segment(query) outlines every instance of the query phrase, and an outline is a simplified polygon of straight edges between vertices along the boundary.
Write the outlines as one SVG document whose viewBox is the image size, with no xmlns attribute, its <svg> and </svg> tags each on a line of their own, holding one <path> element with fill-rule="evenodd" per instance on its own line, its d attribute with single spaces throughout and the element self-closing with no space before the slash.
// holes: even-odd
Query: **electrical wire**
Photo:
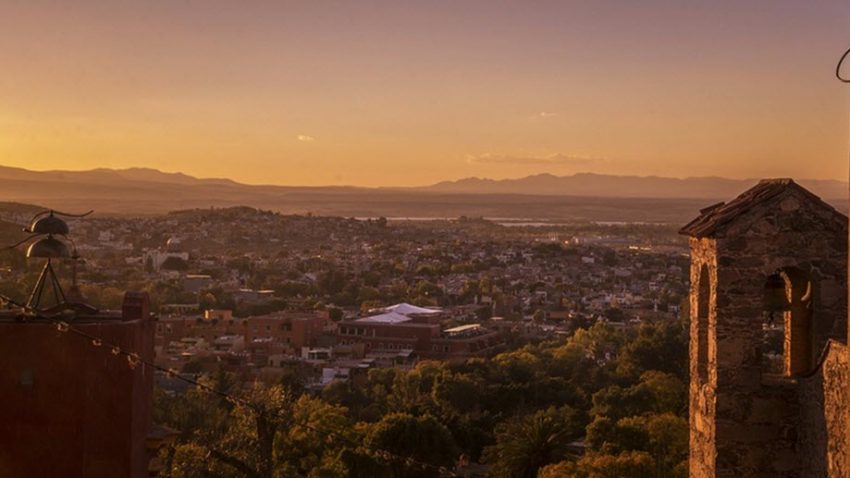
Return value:
<svg viewBox="0 0 850 478">
<path fill-rule="evenodd" d="M 844 62 L 850 54 L 850 49 L 847 49 L 840 58 L 836 66 L 835 75 L 840 82 L 845 83 L 850 83 L 850 78 L 842 77 L 841 73 L 841 69 Z"/>
<path fill-rule="evenodd" d="M 850 49 L 847 49 L 840 58 L 836 66 L 835 75 L 841 82 L 846 83 L 850 83 L 850 78 L 842 77 L 841 73 L 841 69 L 843 64 L 845 60 L 850 54 Z"/>
<path fill-rule="evenodd" d="M 33 220 L 40 217 L 45 215 L 50 214 L 76 218 L 80 218 L 85 217 L 93 213 L 94 211 L 93 209 L 88 211 L 84 213 L 77 213 L 79 214 L 72 213 L 68 213 L 55 210 L 48 209 L 40 212 L 34 215 Z"/>
<path fill-rule="evenodd" d="M 242 406 L 254 413 L 260 415 L 267 414 L 261 408 L 249 400 L 235 396 L 193 379 L 181 375 L 177 370 L 163 367 L 143 358 L 140 354 L 126 350 L 120 346 L 72 326 L 70 323 L 46 317 L 40 317 L 54 324 L 59 332 L 75 334 L 88 340 L 92 346 L 108 348 L 113 355 L 126 357 L 129 367 L 133 369 L 140 364 L 164 373 L 169 377 L 179 380 L 221 397 L 233 404 Z M 374 457 L 389 462 L 400 462 L 408 466 L 416 466 L 422 469 L 435 471 L 442 477 L 457 477 L 458 475 L 446 467 L 424 462 L 381 449 L 363 449 L 362 444 L 336 432 L 325 430 L 320 430 L 308 424 L 298 424 L 303 427 L 314 432 L 334 437 L 357 449 L 363 450 Z M 285 420 L 286 417 L 273 412 L 273 417 Z"/>
<path fill-rule="evenodd" d="M 1 250 L 4 250 L 15 249 L 19 246 L 32 239 L 40 235 L 41 234 L 33 234 L 12 245 L 3 247 Z"/>
</svg>

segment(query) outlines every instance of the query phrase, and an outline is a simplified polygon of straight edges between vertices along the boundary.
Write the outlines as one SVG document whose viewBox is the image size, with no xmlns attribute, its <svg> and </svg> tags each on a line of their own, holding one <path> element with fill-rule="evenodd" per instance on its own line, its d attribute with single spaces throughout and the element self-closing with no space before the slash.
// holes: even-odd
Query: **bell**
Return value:
<svg viewBox="0 0 850 478">
<path fill-rule="evenodd" d="M 28 248 L 26 256 L 29 258 L 46 258 L 50 259 L 59 258 L 67 258 L 71 256 L 66 245 L 62 242 L 50 236 L 49 236 L 32 243 Z"/>
<path fill-rule="evenodd" d="M 33 221 L 28 231 L 35 234 L 44 234 L 65 235 L 69 233 L 69 229 L 67 223 L 61 219 L 55 216 L 54 216 L 52 212 L 47 216 L 39 218 Z"/>
<path fill-rule="evenodd" d="M 787 296 L 786 287 L 786 281 L 779 272 L 769 276 L 765 285 L 764 292 L 764 304 L 765 310 L 771 314 L 788 310 L 790 309 L 790 304 Z"/>
</svg>

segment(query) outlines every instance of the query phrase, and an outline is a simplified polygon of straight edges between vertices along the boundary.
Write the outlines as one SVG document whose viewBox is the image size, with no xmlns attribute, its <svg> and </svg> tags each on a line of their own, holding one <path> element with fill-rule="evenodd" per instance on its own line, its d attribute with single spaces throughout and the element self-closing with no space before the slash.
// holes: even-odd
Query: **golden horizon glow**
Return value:
<svg viewBox="0 0 850 478">
<path fill-rule="evenodd" d="M 541 2 L 530 9 L 526 3 L 270 2 L 66 2 L 33 0 L 0 5 L 0 41 L 15 48 L 0 49 L 0 164 L 37 170 L 147 167 L 201 177 L 225 177 L 249 184 L 415 186 L 473 176 L 499 179 L 546 173 L 565 175 L 580 172 L 681 177 L 710 176 L 749 178 L 782 176 L 846 180 L 848 171 L 848 90 L 831 76 L 835 61 L 849 42 L 850 3 L 830 0 L 813 5 L 790 1 L 700 2 Z"/>
</svg>

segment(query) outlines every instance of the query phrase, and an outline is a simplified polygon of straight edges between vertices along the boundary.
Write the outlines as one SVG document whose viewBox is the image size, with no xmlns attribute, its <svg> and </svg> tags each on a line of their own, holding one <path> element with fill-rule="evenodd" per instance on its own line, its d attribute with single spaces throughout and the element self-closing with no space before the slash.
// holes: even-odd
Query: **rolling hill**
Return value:
<svg viewBox="0 0 850 478">
<path fill-rule="evenodd" d="M 100 214 L 157 214 L 179 209 L 219 207 L 243 205 L 289 213 L 308 213 L 354 217 L 456 217 L 461 216 L 512 217 L 566 220 L 684 222 L 695 216 L 698 210 L 708 204 L 733 197 L 757 181 L 719 178 L 693 178 L 685 179 L 585 174 L 570 176 L 537 175 L 524 178 L 498 181 L 473 178 L 416 188 L 303 187 L 243 184 L 227 179 L 201 179 L 180 173 L 166 173 L 152 169 L 136 168 L 120 170 L 100 169 L 85 171 L 36 171 L 0 166 L 0 201 L 31 203 L 73 212 L 94 209 Z M 847 183 L 836 181 L 800 181 L 804 185 L 834 204 L 842 211 L 846 211 Z"/>
</svg>

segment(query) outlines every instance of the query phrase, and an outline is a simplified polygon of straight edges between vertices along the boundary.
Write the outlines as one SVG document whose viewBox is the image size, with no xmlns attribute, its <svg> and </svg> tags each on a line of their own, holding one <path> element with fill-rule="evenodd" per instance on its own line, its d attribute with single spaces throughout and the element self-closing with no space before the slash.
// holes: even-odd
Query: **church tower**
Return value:
<svg viewBox="0 0 850 478">
<path fill-rule="evenodd" d="M 690 283 L 690 478 L 838 476 L 833 468 L 844 465 L 829 462 L 845 458 L 828 455 L 830 427 L 846 432 L 843 423 L 827 423 L 823 412 L 831 387 L 838 389 L 833 377 L 824 376 L 822 364 L 831 347 L 841 347 L 842 358 L 847 334 L 847 217 L 790 179 L 764 180 L 730 202 L 710 206 L 680 231 L 689 236 L 691 256 Z"/>
</svg>

